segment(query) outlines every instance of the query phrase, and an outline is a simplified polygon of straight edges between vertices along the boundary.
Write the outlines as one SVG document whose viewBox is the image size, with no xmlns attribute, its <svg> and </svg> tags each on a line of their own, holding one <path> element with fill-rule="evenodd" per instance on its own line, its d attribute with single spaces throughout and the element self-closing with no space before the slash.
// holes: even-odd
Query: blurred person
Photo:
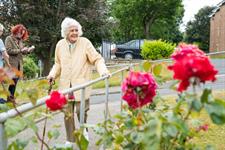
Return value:
<svg viewBox="0 0 225 150">
<path fill-rule="evenodd" d="M 109 75 L 109 72 L 102 57 L 96 50 L 90 41 L 86 37 L 81 37 L 83 32 L 82 33 L 82 28 L 79 22 L 72 18 L 66 17 L 61 24 L 61 35 L 63 38 L 56 44 L 55 53 L 55 61 L 54 65 L 49 74 L 47 78 L 50 81 L 54 80 L 59 76 L 59 90 L 67 89 L 73 86 L 81 84 L 91 80 L 92 70 L 92 65 L 95 65 L 100 76 Z M 72 142 L 76 142 L 73 134 L 75 129 L 74 114 L 74 107 L 75 107 L 79 122 L 80 120 L 80 105 L 81 91 L 71 92 L 70 96 L 73 95 L 75 96 L 75 101 L 70 101 L 65 109 L 67 113 L 72 114 L 68 116 L 64 115 L 64 120 L 67 136 L 67 141 Z M 89 99 L 91 90 L 90 86 L 85 89 L 85 111 L 84 122 L 87 123 L 87 112 L 89 109 Z M 88 135 L 86 131 L 86 138 L 88 141 Z"/>
<path fill-rule="evenodd" d="M 7 54 L 5 46 L 1 38 L 0 39 L 0 69 L 3 69 L 3 58 L 5 63 L 8 67 L 10 67 L 9 62 L 8 58 L 9 60 L 9 58 L 8 54 Z M 0 37 L 2 36 L 4 28 L 4 27 L 0 22 Z M 7 101 L 3 98 L 0 98 L 0 104 L 2 104 L 6 102 Z M 4 86 L 1 80 L 0 78 L 0 81 L 2 85 L 3 86 Z"/>
<path fill-rule="evenodd" d="M 29 53 L 33 51 L 34 47 L 35 46 L 27 47 L 24 44 L 24 43 L 28 38 L 28 31 L 25 26 L 21 24 L 17 24 L 11 28 L 11 35 L 7 36 L 5 40 L 5 45 L 7 52 L 9 55 L 9 63 L 11 66 L 13 68 L 21 72 L 21 75 L 23 72 L 23 55 L 29 54 Z M 10 94 L 8 97 L 8 101 L 15 101 L 15 96 L 14 96 L 16 88 L 17 83 L 19 79 L 19 76 L 17 76 L 13 78 L 14 84 L 9 85 L 8 91 L 9 89 Z"/>
<path fill-rule="evenodd" d="M 5 62 L 8 67 L 10 67 L 9 60 L 9 55 L 7 54 L 5 46 L 1 38 L 0 39 L 0 68 L 3 68 L 3 58 Z M 4 27 L 0 22 L 0 38 L 2 36 L 4 28 Z"/>
</svg>

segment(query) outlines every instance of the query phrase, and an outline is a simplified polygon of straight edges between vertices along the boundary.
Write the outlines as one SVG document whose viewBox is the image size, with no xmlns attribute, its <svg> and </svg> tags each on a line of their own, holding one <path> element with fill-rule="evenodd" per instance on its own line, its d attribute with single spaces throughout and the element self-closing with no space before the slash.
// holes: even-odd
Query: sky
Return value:
<svg viewBox="0 0 225 150">
<path fill-rule="evenodd" d="M 183 0 L 184 9 L 185 9 L 183 20 L 183 23 L 180 28 L 183 32 L 185 28 L 185 26 L 187 23 L 189 21 L 194 19 L 194 15 L 198 13 L 199 10 L 205 6 L 215 6 L 220 2 L 223 0 Z"/>
</svg>

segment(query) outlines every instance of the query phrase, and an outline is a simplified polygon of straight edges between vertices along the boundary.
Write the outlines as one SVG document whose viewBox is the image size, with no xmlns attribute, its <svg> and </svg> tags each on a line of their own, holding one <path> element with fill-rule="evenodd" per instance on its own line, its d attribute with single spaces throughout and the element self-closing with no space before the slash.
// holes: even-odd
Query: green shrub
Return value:
<svg viewBox="0 0 225 150">
<path fill-rule="evenodd" d="M 24 61 L 23 64 L 23 70 L 24 78 L 31 79 L 29 78 L 34 78 L 38 72 L 39 70 L 38 66 L 36 65 L 33 59 L 29 57 L 26 57 L 22 60 Z"/>
<path fill-rule="evenodd" d="M 145 41 L 141 49 L 142 49 L 141 52 L 141 56 L 145 59 L 149 59 L 154 60 L 158 59 L 167 58 L 172 54 L 176 46 L 175 44 L 168 42 L 160 40 L 156 40 L 152 41 Z"/>
</svg>

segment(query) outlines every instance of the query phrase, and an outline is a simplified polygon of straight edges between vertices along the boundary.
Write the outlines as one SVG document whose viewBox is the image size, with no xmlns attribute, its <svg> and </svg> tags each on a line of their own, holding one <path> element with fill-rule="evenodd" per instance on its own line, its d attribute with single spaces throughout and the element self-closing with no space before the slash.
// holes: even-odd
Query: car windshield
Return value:
<svg viewBox="0 0 225 150">
<path fill-rule="evenodd" d="M 126 48 L 136 48 L 134 49 L 138 48 L 143 44 L 144 40 L 132 40 L 128 42 L 123 44 L 118 45 L 117 47 L 120 47 L 123 48 L 121 47 Z"/>
</svg>

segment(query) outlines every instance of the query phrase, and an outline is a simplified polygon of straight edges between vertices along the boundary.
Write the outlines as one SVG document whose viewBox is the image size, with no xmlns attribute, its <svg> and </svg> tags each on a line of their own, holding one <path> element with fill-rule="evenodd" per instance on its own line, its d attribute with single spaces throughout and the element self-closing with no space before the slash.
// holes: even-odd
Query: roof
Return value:
<svg viewBox="0 0 225 150">
<path fill-rule="evenodd" d="M 214 7 L 216 8 L 212 10 L 212 12 L 209 16 L 210 18 L 214 16 L 216 13 L 217 12 L 219 11 L 222 5 L 225 5 L 225 0 L 223 0 Z"/>
</svg>

